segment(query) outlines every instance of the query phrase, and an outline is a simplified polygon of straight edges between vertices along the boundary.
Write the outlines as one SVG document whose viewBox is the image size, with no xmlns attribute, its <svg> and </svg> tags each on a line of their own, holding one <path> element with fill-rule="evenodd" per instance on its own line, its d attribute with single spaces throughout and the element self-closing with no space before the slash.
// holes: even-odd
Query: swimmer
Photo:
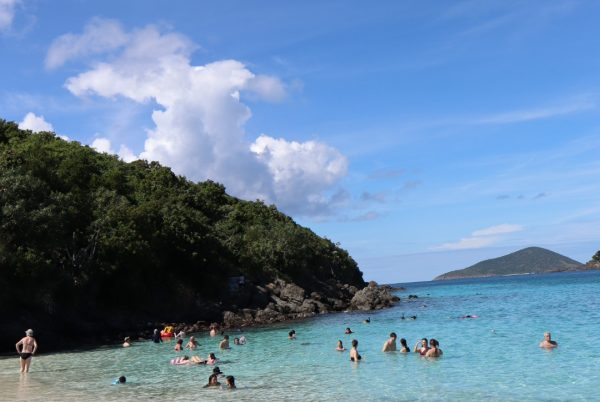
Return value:
<svg viewBox="0 0 600 402">
<path fill-rule="evenodd" d="M 347 349 L 345 349 L 341 340 L 338 340 L 336 350 L 339 351 L 344 351 Z"/>
<path fill-rule="evenodd" d="M 186 335 L 184 331 L 182 330 L 180 330 L 176 335 L 175 333 L 174 338 L 177 339 L 181 339 L 185 338 L 185 334 Z"/>
<path fill-rule="evenodd" d="M 429 342 L 430 346 L 425 355 L 425 357 L 439 357 L 443 355 L 442 351 L 439 347 L 439 342 L 435 339 L 431 338 Z"/>
<path fill-rule="evenodd" d="M 198 356 L 192 356 L 191 358 L 186 355 L 187 356 L 182 356 L 172 359 L 170 362 L 171 365 L 181 365 L 200 364 L 205 364 L 207 363 Z"/>
<path fill-rule="evenodd" d="M 130 347 L 131 345 L 130 341 L 131 343 L 130 337 L 125 337 L 124 340 L 124 342 L 122 346 L 125 347 Z"/>
<path fill-rule="evenodd" d="M 393 331 L 391 334 L 390 332 L 390 337 L 384 344 L 382 350 L 382 352 L 387 352 L 396 351 L 396 342 L 397 336 Z"/>
<path fill-rule="evenodd" d="M 291 330 L 288 334 L 288 338 L 291 340 L 295 340 L 296 338 L 296 332 L 295 330 Z"/>
<path fill-rule="evenodd" d="M 215 374 L 211 374 L 208 381 L 208 385 L 207 383 L 203 388 L 214 387 L 218 387 L 221 385 L 218 381 L 218 376 Z"/>
<path fill-rule="evenodd" d="M 158 329 L 154 329 L 153 336 L 152 334 L 152 339 L 154 343 L 163 343 L 162 338 Z"/>
<path fill-rule="evenodd" d="M 221 372 L 219 367 L 217 366 L 213 368 L 212 373 L 218 375 L 223 375 L 223 372 Z"/>
<path fill-rule="evenodd" d="M 126 382 L 126 377 L 124 376 L 120 376 L 119 378 L 114 380 L 112 384 L 115 385 L 121 384 L 125 384 Z"/>
<path fill-rule="evenodd" d="M 211 337 L 213 337 L 217 335 L 218 331 L 218 324 L 216 323 L 212 323 L 210 327 L 210 331 L 209 333 Z"/>
<path fill-rule="evenodd" d="M 544 338 L 545 339 L 540 342 L 539 347 L 548 349 L 552 349 L 557 347 L 558 346 L 557 342 L 552 340 L 551 337 L 551 333 L 549 332 L 545 332 L 544 334 Z"/>
<path fill-rule="evenodd" d="M 352 341 L 352 347 L 350 351 L 350 360 L 354 362 L 359 362 L 362 358 L 357 349 L 358 343 L 359 342 L 355 339 L 353 340 Z"/>
<path fill-rule="evenodd" d="M 174 349 L 176 351 L 182 351 L 183 349 L 183 339 L 178 339 L 176 342 Z"/>
<path fill-rule="evenodd" d="M 186 345 L 185 348 L 192 350 L 195 350 L 198 345 L 198 342 L 196 341 L 194 336 L 191 336 L 189 341 Z"/>
<path fill-rule="evenodd" d="M 403 353 L 410 353 L 410 349 L 407 345 L 407 343 L 406 339 L 402 338 L 400 340 L 401 348 L 400 352 Z"/>
<path fill-rule="evenodd" d="M 422 338 L 421 340 L 416 342 L 414 349 L 414 353 L 419 353 L 422 357 L 423 355 L 424 357 L 428 350 L 428 342 L 427 338 Z"/>
<path fill-rule="evenodd" d="M 353 332 L 348 326 L 345 330 L 345 334 L 352 334 Z"/>
<path fill-rule="evenodd" d="M 415 315 L 408 317 L 413 320 L 416 320 L 417 318 L 417 316 Z"/>
<path fill-rule="evenodd" d="M 234 340 L 234 345 L 238 345 L 240 344 L 239 339 L 240 338 L 235 337 Z"/>
<path fill-rule="evenodd" d="M 220 342 L 219 347 L 221 350 L 226 349 L 230 349 L 229 342 L 229 337 L 228 335 L 224 335 L 224 337 L 222 341 Z"/>
<path fill-rule="evenodd" d="M 369 322 L 370 324 L 370 317 L 366 319 L 362 322 L 368 324 Z"/>
<path fill-rule="evenodd" d="M 206 364 L 207 364 L 211 365 L 216 363 L 218 360 L 215 355 L 214 353 L 210 353 L 207 359 L 206 360 Z"/>
<path fill-rule="evenodd" d="M 246 344 L 246 340 L 245 336 L 242 335 L 239 340 L 239 345 L 244 345 Z"/>
<path fill-rule="evenodd" d="M 232 375 L 226 377 L 226 388 L 229 389 L 236 389 L 235 380 L 235 379 Z"/>
<path fill-rule="evenodd" d="M 16 348 L 17 352 L 20 356 L 20 373 L 27 373 L 29 370 L 32 358 L 36 351 L 38 346 L 36 341 L 33 335 L 33 329 L 29 329 L 25 332 L 26 336 L 16 343 Z M 21 350 L 19 350 L 19 346 L 21 346 Z"/>
</svg>

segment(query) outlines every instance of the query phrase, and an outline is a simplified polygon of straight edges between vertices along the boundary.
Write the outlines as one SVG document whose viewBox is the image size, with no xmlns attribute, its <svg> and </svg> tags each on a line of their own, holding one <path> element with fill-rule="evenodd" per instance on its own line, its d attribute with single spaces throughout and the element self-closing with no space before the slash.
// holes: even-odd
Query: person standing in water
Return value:
<svg viewBox="0 0 600 402">
<path fill-rule="evenodd" d="M 38 346 L 36 341 L 33 337 L 33 329 L 29 329 L 25 332 L 26 336 L 16 343 L 16 349 L 20 356 L 20 373 L 28 373 L 31 362 L 32 357 L 35 353 Z M 19 346 L 22 348 L 19 351 Z"/>
<path fill-rule="evenodd" d="M 357 362 L 361 360 L 362 358 L 357 349 L 358 343 L 359 342 L 355 339 L 353 340 L 352 341 L 352 347 L 350 351 L 350 360 L 353 362 Z"/>
<path fill-rule="evenodd" d="M 395 351 L 397 350 L 396 346 L 396 342 L 397 336 L 393 331 L 391 334 L 390 332 L 390 337 L 384 344 L 382 350 L 382 352 L 388 352 Z"/>
<path fill-rule="evenodd" d="M 548 349 L 552 349 L 557 347 L 558 346 L 557 342 L 552 340 L 551 337 L 551 333 L 549 332 L 545 332 L 544 334 L 544 338 L 545 339 L 540 342 L 539 347 Z"/>
<path fill-rule="evenodd" d="M 224 335 L 224 337 L 222 341 L 220 342 L 219 347 L 221 350 L 226 349 L 230 349 L 229 342 L 229 337 L 228 335 Z"/>
<path fill-rule="evenodd" d="M 442 351 L 439 347 L 439 342 L 435 339 L 431 338 L 429 342 L 430 346 L 425 355 L 425 357 L 438 357 L 442 356 L 443 352 Z"/>
</svg>

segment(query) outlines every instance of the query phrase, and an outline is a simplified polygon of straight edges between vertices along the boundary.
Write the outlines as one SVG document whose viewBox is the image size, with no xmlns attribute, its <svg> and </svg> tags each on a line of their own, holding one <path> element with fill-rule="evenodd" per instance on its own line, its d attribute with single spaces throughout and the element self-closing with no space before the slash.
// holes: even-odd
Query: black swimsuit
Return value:
<svg viewBox="0 0 600 402">
<path fill-rule="evenodd" d="M 32 353 L 22 353 L 24 352 L 20 353 L 20 355 L 21 359 L 26 360 L 32 356 Z"/>
</svg>

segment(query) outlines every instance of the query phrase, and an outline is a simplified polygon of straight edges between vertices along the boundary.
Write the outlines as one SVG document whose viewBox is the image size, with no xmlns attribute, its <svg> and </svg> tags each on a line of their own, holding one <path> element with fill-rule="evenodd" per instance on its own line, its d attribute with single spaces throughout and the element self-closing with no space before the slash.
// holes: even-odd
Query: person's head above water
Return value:
<svg viewBox="0 0 600 402">
<path fill-rule="evenodd" d="M 404 347 L 407 347 L 407 342 L 405 338 L 401 338 L 400 340 L 400 344 Z"/>
<path fill-rule="evenodd" d="M 439 346 L 439 342 L 436 339 L 432 338 L 431 338 L 429 342 L 430 346 L 433 347 L 437 348 Z"/>
<path fill-rule="evenodd" d="M 359 342 L 355 339 L 353 339 L 351 345 L 352 343 L 352 347 L 357 347 L 358 343 Z"/>
<path fill-rule="evenodd" d="M 232 375 L 226 377 L 226 381 L 228 388 L 236 388 L 235 383 L 235 379 Z"/>
<path fill-rule="evenodd" d="M 209 353 L 209 358 L 212 359 L 216 359 L 216 357 L 214 353 Z"/>
<path fill-rule="evenodd" d="M 224 340 L 229 340 L 229 335 L 224 335 Z"/>
<path fill-rule="evenodd" d="M 391 332 L 390 334 L 390 338 L 396 339 L 397 337 L 396 333 L 395 332 Z"/>
<path fill-rule="evenodd" d="M 124 376 L 120 376 L 118 380 L 119 383 L 122 384 L 126 383 L 126 377 Z"/>
</svg>

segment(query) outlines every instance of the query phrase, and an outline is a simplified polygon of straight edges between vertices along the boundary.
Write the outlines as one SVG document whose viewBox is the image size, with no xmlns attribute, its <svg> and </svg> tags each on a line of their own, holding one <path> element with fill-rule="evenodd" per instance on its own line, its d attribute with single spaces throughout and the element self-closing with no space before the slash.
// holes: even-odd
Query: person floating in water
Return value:
<svg viewBox="0 0 600 402">
<path fill-rule="evenodd" d="M 120 376 L 119 378 L 114 380 L 113 383 L 113 385 L 125 384 L 126 382 L 126 377 L 124 376 Z"/>
<path fill-rule="evenodd" d="M 291 330 L 288 334 L 288 338 L 291 340 L 295 340 L 296 338 L 296 332 L 295 330 Z"/>
<path fill-rule="evenodd" d="M 338 340 L 337 346 L 336 349 L 338 351 L 344 351 L 347 349 L 345 349 L 341 340 Z"/>
<path fill-rule="evenodd" d="M 207 364 L 211 365 L 216 363 L 218 360 L 215 355 L 214 353 L 209 353 L 209 355 L 206 361 L 206 365 Z"/>
<path fill-rule="evenodd" d="M 551 339 L 551 333 L 549 332 L 545 332 L 544 335 L 544 339 L 540 342 L 539 347 L 548 349 L 552 349 L 557 347 L 558 346 L 557 342 Z"/>
<path fill-rule="evenodd" d="M 366 324 L 370 323 L 370 317 L 369 317 L 362 322 L 364 323 L 368 323 Z"/>
<path fill-rule="evenodd" d="M 395 351 L 397 350 L 396 345 L 396 341 L 397 337 L 396 333 L 392 332 L 391 334 L 390 332 L 390 337 L 384 344 L 382 350 L 382 352 L 388 352 Z"/>
<path fill-rule="evenodd" d="M 352 334 L 353 332 L 348 326 L 345 330 L 345 334 Z"/>
<path fill-rule="evenodd" d="M 442 356 L 443 352 L 442 351 L 439 347 L 439 343 L 436 339 L 432 338 L 429 342 L 430 346 L 425 355 L 425 357 L 438 357 Z"/>
<path fill-rule="evenodd" d="M 350 351 L 350 360 L 353 362 L 357 362 L 361 360 L 362 358 L 357 349 L 358 343 L 359 342 L 355 339 L 353 340 L 352 341 L 352 347 Z"/>
<path fill-rule="evenodd" d="M 16 348 L 17 352 L 20 356 L 20 373 L 27 373 L 30 367 L 32 358 L 36 351 L 38 346 L 36 341 L 33 335 L 33 329 L 29 329 L 25 331 L 26 336 L 16 343 Z M 19 346 L 22 348 L 19 351 Z"/>
</svg>

